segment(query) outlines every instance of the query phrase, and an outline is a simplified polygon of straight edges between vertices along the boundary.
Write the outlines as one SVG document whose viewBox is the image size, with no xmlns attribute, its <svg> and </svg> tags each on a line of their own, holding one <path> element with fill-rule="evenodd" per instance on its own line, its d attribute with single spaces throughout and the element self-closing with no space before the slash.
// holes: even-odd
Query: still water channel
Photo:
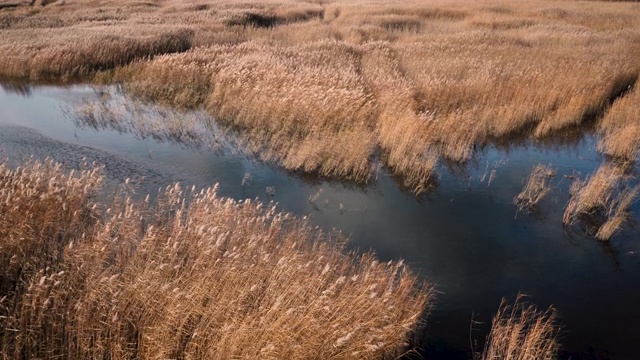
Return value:
<svg viewBox="0 0 640 360">
<path fill-rule="evenodd" d="M 244 155 L 220 139 L 200 147 L 191 137 L 149 136 L 121 124 L 116 129 L 83 123 L 73 114 L 78 105 L 97 103 L 105 91 L 78 85 L 69 87 L 4 85 L 0 90 L 0 157 L 14 159 L 51 157 L 74 168 L 85 158 L 104 165 L 107 177 L 118 183 L 129 177 L 137 180 L 137 193 L 148 193 L 178 181 L 187 186 L 206 187 L 219 182 L 221 195 L 238 199 L 251 198 L 277 202 L 282 210 L 310 218 L 311 222 L 327 229 L 335 228 L 351 236 L 350 246 L 363 250 L 373 250 L 382 260 L 405 259 L 415 272 L 437 284 L 438 296 L 420 344 L 422 354 L 429 359 L 469 359 L 473 338 L 481 345 L 493 314 L 504 296 L 512 302 L 520 291 L 541 308 L 553 305 L 559 312 L 563 329 L 561 358 L 584 359 L 637 359 L 640 355 L 640 232 L 636 225 L 640 217 L 640 207 L 637 202 L 632 208 L 632 220 L 608 243 L 599 242 L 577 230 L 568 230 L 562 226 L 562 214 L 568 198 L 569 176 L 591 174 L 604 160 L 595 152 L 596 138 L 588 134 L 542 144 L 528 142 L 480 149 L 474 161 L 463 166 L 440 165 L 435 188 L 429 193 L 418 198 L 402 190 L 393 177 L 381 169 L 372 185 L 360 186 L 287 172 Z M 539 163 L 553 165 L 558 171 L 552 183 L 554 188 L 535 215 L 517 214 L 513 203 L 532 167 Z M 147 108 L 152 116 L 167 113 Z M 266 193 L 267 186 L 276 190 L 272 196 Z M 470 329 L 472 318 L 477 323 Z"/>
</svg>

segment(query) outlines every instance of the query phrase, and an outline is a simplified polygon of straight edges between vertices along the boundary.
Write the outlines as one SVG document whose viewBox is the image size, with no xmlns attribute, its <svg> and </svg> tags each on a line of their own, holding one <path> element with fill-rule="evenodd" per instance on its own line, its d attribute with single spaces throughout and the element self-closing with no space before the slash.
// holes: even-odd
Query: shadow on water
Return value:
<svg viewBox="0 0 640 360">
<path fill-rule="evenodd" d="M 0 87 L 6 94 L 14 94 L 26 97 L 30 97 L 35 88 L 47 87 L 65 88 L 67 89 L 77 87 L 81 85 L 84 86 L 81 78 L 70 78 L 63 84 L 58 81 L 54 81 L 45 79 L 35 80 L 31 80 L 20 78 L 8 77 L 0 76 Z"/>
<path fill-rule="evenodd" d="M 2 87 L 4 91 L 11 94 L 11 93 L 23 96 L 24 97 L 30 97 L 32 93 L 32 85 L 27 84 L 19 82 L 11 82 L 9 83 L 2 83 Z"/>
<path fill-rule="evenodd" d="M 436 284 L 438 295 L 424 330 L 419 334 L 420 354 L 431 359 L 470 359 L 472 348 L 481 349 L 492 317 L 504 296 L 512 300 L 522 291 L 542 309 L 552 305 L 559 311 L 564 329 L 562 359 L 632 359 L 637 357 L 636 345 L 640 342 L 640 308 L 635 305 L 640 299 L 640 237 L 636 224 L 640 214 L 640 207 L 636 202 L 631 209 L 631 222 L 609 242 L 599 242 L 578 229 L 567 229 L 561 224 L 572 178 L 592 173 L 604 160 L 597 154 L 595 134 L 579 130 L 555 140 L 496 142 L 477 148 L 477 157 L 465 164 L 440 162 L 432 191 L 418 198 L 401 187 L 402 180 L 381 169 L 370 184 L 358 185 L 297 173 L 291 173 L 261 162 L 246 154 L 232 135 L 220 129 L 202 114 L 178 112 L 136 103 L 123 105 L 117 92 L 83 86 L 68 87 L 3 85 L 0 94 L 0 156 L 49 156 L 73 166 L 84 158 L 104 164 L 106 175 L 116 182 L 128 177 L 140 179 L 138 193 L 143 194 L 178 181 L 186 186 L 207 187 L 219 182 L 221 195 L 236 198 L 256 198 L 266 202 L 273 200 L 284 210 L 300 216 L 309 216 L 311 222 L 326 229 L 335 228 L 351 235 L 351 249 L 373 249 L 383 261 L 402 258 L 418 273 Z M 517 214 L 512 200 L 520 191 L 533 166 L 539 163 L 553 165 L 557 173 L 551 192 L 541 203 L 537 214 Z M 73 111 L 84 108 L 81 117 Z"/>
</svg>

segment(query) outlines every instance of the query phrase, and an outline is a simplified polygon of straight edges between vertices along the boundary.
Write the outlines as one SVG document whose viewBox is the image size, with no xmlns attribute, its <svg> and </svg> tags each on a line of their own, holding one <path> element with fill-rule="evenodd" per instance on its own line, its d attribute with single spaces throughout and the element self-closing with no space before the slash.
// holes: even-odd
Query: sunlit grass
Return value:
<svg viewBox="0 0 640 360">
<path fill-rule="evenodd" d="M 391 358 L 407 351 L 411 333 L 419 327 L 432 300 L 432 291 L 400 262 L 379 263 L 372 254 L 357 254 L 344 251 L 340 234 L 326 233 L 267 204 L 249 200 L 236 201 L 218 196 L 215 187 L 196 192 L 184 192 L 177 184 L 160 192 L 157 203 L 131 201 L 123 191 L 108 205 L 98 201 L 102 179 L 100 168 L 68 173 L 60 165 L 49 160 L 45 162 L 32 161 L 14 170 L 0 164 L 0 351 L 0 358 L 59 358 L 76 359 L 99 358 L 189 358 L 212 359 L 247 358 L 281 358 L 304 359 L 312 357 L 346 359 Z"/>
<path fill-rule="evenodd" d="M 584 179 L 576 179 L 571 186 L 571 196 L 564 213 L 563 223 L 569 226 L 581 221 L 593 224 L 595 238 L 602 240 L 609 240 L 620 228 L 629 216 L 628 211 L 637 196 L 640 189 L 640 185 L 633 187 L 629 185 L 628 177 L 625 173 L 625 168 L 623 164 L 605 163 L 594 174 Z"/>
<path fill-rule="evenodd" d="M 241 131 L 260 157 L 289 169 L 364 182 L 371 180 L 377 156 L 417 194 L 427 189 L 435 166 L 440 158 L 463 162 L 472 158 L 477 147 L 516 133 L 539 138 L 598 121 L 616 99 L 633 86 L 640 72 L 640 8 L 633 3 L 558 1 L 500 2 L 489 5 L 465 0 L 390 2 L 299 2 L 275 0 L 257 4 L 236 0 L 219 3 L 173 1 L 154 3 L 125 0 L 107 3 L 90 0 L 58 2 L 45 6 L 22 6 L 0 10 L 0 74 L 9 76 L 66 78 L 117 68 L 116 72 L 101 72 L 99 82 L 124 81 L 129 92 L 144 99 L 187 108 L 204 107 L 220 121 Z M 615 156 L 633 157 L 638 137 L 631 136 L 638 102 L 624 98 L 614 104 L 614 115 L 606 115 L 601 128 L 606 137 L 600 149 Z"/>
<path fill-rule="evenodd" d="M 518 207 L 519 211 L 534 211 L 541 200 L 545 198 L 551 190 L 550 183 L 550 179 L 556 176 L 556 170 L 550 165 L 546 166 L 539 164 L 533 168 L 523 189 L 514 199 L 514 204 Z"/>
<path fill-rule="evenodd" d="M 499 309 L 492 321 L 492 325 L 483 354 L 477 359 L 486 360 L 526 360 L 530 359 L 549 360 L 556 359 L 558 350 L 560 346 L 557 338 L 559 330 L 556 311 L 552 307 L 545 311 L 539 311 L 535 306 L 528 303 L 523 297 L 519 296 L 514 305 L 510 305 L 503 299 Z"/>
<path fill-rule="evenodd" d="M 616 101 L 603 119 L 599 127 L 602 137 L 598 144 L 599 150 L 606 154 L 622 160 L 631 161 L 637 160 L 640 149 L 640 85 L 636 84 L 635 88 L 630 88 L 628 95 Z"/>
</svg>

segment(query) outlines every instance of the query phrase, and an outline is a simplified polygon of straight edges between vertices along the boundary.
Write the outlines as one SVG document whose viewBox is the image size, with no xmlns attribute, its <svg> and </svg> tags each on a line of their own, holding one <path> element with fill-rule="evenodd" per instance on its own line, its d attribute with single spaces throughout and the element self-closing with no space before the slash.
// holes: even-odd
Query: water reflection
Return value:
<svg viewBox="0 0 640 360">
<path fill-rule="evenodd" d="M 32 93 L 32 85 L 21 81 L 14 81 L 2 80 L 0 83 L 0 87 L 7 93 L 12 94 L 16 94 L 25 97 L 31 97 Z"/>
</svg>

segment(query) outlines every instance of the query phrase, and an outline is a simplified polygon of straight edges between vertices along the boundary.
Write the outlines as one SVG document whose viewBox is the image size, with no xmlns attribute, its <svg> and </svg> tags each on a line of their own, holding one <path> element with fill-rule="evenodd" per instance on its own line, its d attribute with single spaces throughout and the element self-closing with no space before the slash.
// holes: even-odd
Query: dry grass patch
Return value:
<svg viewBox="0 0 640 360">
<path fill-rule="evenodd" d="M 493 318 L 491 330 L 487 340 L 483 354 L 479 359 L 484 360 L 502 359 L 509 360 L 527 360 L 532 359 L 549 360 L 556 359 L 559 348 L 557 337 L 559 329 L 556 323 L 556 311 L 551 307 L 543 312 L 538 310 L 535 306 L 527 304 L 520 295 L 512 307 L 503 299 L 497 314 Z"/>
<path fill-rule="evenodd" d="M 488 5 L 466 0 L 452 1 L 366 2 L 362 1 L 306 2 L 275 0 L 253 3 L 238 0 L 146 3 L 123 0 L 110 3 L 87 0 L 56 6 L 1 10 L 0 50 L 6 55 L 0 62 L 0 74 L 16 76 L 72 76 L 118 67 L 116 73 L 102 73 L 100 80 L 125 82 L 131 92 L 147 100 L 191 108 L 203 106 L 227 125 L 242 130 L 254 151 L 286 168 L 361 181 L 371 180 L 373 156 L 377 156 L 415 192 L 425 191 L 438 158 L 463 162 L 472 158 L 477 147 L 518 133 L 541 139 L 574 127 L 593 124 L 637 80 L 640 68 L 640 9 L 635 4 L 564 1 L 499 2 Z M 614 107 L 617 115 L 611 115 L 612 125 L 602 125 L 611 142 L 629 132 L 611 129 L 633 129 L 631 124 L 622 126 L 621 114 L 636 111 L 636 101 L 620 101 Z M 189 51 L 148 60 L 149 55 Z M 608 143 L 607 152 L 621 152 Z M 129 67 L 120 66 L 141 59 Z"/>
<path fill-rule="evenodd" d="M 95 196 L 102 183 L 100 168 L 67 173 L 60 165 L 49 160 L 43 163 L 33 161 L 13 170 L 4 163 L 0 163 L 0 233 L 0 299 L 0 322 L 2 326 L 3 338 L 9 334 L 8 321 L 6 317 L 19 309 L 21 299 L 27 290 L 30 281 L 42 270 L 57 265 L 64 255 L 63 246 L 92 228 L 96 220 Z M 4 347 L 0 353 L 4 355 Z"/>
<path fill-rule="evenodd" d="M 640 87 L 636 84 L 635 88 L 631 89 L 629 94 L 616 101 L 599 124 L 599 128 L 601 133 L 601 138 L 598 144 L 599 151 L 618 159 L 629 161 L 635 161 L 638 157 L 640 150 L 640 105 Z"/>
<path fill-rule="evenodd" d="M 630 187 L 623 167 L 615 164 L 604 164 L 592 176 L 582 180 L 577 178 L 571 186 L 571 196 L 564 213 L 563 221 L 564 225 L 572 225 L 579 221 L 592 224 L 591 229 L 599 240 L 607 240 L 618 231 L 620 227 L 627 218 L 629 208 L 637 196 L 640 186 Z"/>
<path fill-rule="evenodd" d="M 525 186 L 522 191 L 514 199 L 514 203 L 518 208 L 519 211 L 534 211 L 539 202 L 551 191 L 550 184 L 550 179 L 556 176 L 556 170 L 552 168 L 551 164 L 546 166 L 539 164 L 533 168 Z"/>
<path fill-rule="evenodd" d="M 323 233 L 303 221 L 277 211 L 272 205 L 220 198 L 214 187 L 185 195 L 178 185 L 163 190 L 156 205 L 134 202 L 121 193 L 109 207 L 92 201 L 102 179 L 96 170 L 65 174 L 59 164 L 33 162 L 15 170 L 0 166 L 1 217 L 0 222 L 0 286 L 0 358 L 198 358 L 217 359 L 240 358 L 317 358 L 356 359 L 394 357 L 405 351 L 412 329 L 416 329 L 431 298 L 430 287 L 420 283 L 401 262 L 378 263 L 371 254 L 345 253 L 338 243 L 340 235 Z"/>
<path fill-rule="evenodd" d="M 0 50 L 3 54 L 0 64 L 4 76 L 23 77 L 32 79 L 69 78 L 92 74 L 99 70 L 108 69 L 127 64 L 135 59 L 166 53 L 185 51 L 191 46 L 192 31 L 178 27 L 152 27 L 135 30 L 123 27 L 116 29 L 109 27 L 96 26 L 83 28 L 27 29 L 15 29 L 2 30 L 3 42 L 0 46 Z M 41 37 L 46 30 L 47 37 Z M 14 44 L 24 44 L 18 48 Z"/>
<path fill-rule="evenodd" d="M 130 72 L 134 74 L 128 90 L 146 99 L 157 99 L 170 104 L 181 106 L 203 105 L 223 123 L 242 130 L 250 149 L 258 153 L 260 157 L 280 164 L 287 169 L 318 173 L 325 176 L 342 177 L 358 181 L 367 180 L 371 172 L 371 159 L 374 149 L 373 129 L 375 118 L 375 105 L 358 72 L 359 51 L 345 44 L 332 41 L 322 41 L 291 48 L 277 47 L 264 42 L 249 42 L 238 45 L 221 45 L 198 49 L 180 55 L 162 57 L 149 64 L 139 63 L 118 72 L 117 76 L 126 78 Z M 194 90 L 192 84 L 199 89 L 210 89 L 209 93 Z M 184 83 L 181 78 L 194 79 L 194 83 Z M 204 100 L 198 95 L 207 95 Z"/>
<path fill-rule="evenodd" d="M 612 204 L 609 209 L 607 209 L 606 221 L 598 230 L 596 234 L 596 238 L 602 240 L 608 240 L 619 231 L 624 222 L 629 218 L 628 208 L 636 201 L 640 189 L 640 185 L 626 189 L 617 194 L 616 198 L 612 200 Z"/>
</svg>

